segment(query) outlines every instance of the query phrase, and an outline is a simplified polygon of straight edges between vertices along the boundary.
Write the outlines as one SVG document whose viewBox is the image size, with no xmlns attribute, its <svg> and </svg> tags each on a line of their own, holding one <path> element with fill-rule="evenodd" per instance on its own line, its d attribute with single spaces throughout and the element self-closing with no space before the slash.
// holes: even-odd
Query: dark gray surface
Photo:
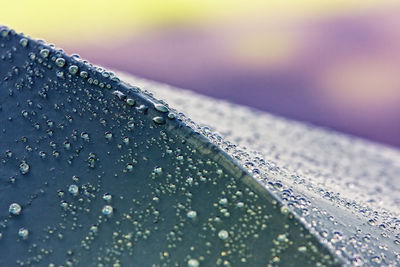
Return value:
<svg viewBox="0 0 400 267">
<path fill-rule="evenodd" d="M 45 266 L 51 264 L 69 266 L 120 266 L 186 266 L 193 258 L 203 266 L 227 265 L 264 266 L 268 263 L 285 266 L 326 264 L 333 265 L 334 260 L 324 247 L 262 188 L 224 153 L 177 120 L 168 118 L 169 112 L 160 112 L 154 108 L 154 100 L 108 76 L 105 72 L 73 59 L 42 44 L 31 40 L 24 46 L 20 36 L 3 28 L 0 32 L 0 148 L 1 153 L 0 178 L 0 221 L 1 225 L 0 266 L 28 265 Z M 23 206 L 20 216 L 9 215 L 9 204 L 16 202 Z M 114 210 L 112 217 L 103 215 L 102 210 L 105 205 L 111 205 Z M 17 235 L 22 226 L 30 231 L 25 240 Z M 68 192 L 70 185 L 78 185 L 79 193 L 75 196 Z M 30 167 L 26 174 L 21 173 L 20 166 L 25 161 Z M 69 74 L 69 68 L 72 64 L 80 68 L 77 74 Z M 63 58 L 67 61 L 63 67 L 56 66 L 56 58 Z M 226 240 L 222 240 L 218 235 L 224 229 L 230 234 Z M 40 51 L 45 47 L 51 51 L 48 57 L 42 57 Z M 198 214 L 195 220 L 188 218 L 187 213 L 192 210 Z M 105 192 L 111 194 L 112 200 L 108 202 L 101 198 Z M 80 77 L 81 71 L 87 71 L 89 78 Z M 135 105 L 127 105 L 127 98 L 135 100 Z M 154 123 L 154 117 L 162 117 L 158 121 L 166 124 Z M 106 139 L 106 133 L 112 133 L 112 139 Z M 124 142 L 126 136 L 130 143 Z"/>
</svg>

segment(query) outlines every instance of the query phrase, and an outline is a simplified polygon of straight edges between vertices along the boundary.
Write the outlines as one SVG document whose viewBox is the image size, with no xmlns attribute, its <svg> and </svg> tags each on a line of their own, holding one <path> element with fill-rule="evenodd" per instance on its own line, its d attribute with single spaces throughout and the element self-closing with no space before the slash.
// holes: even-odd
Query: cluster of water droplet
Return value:
<svg viewBox="0 0 400 267">
<path fill-rule="evenodd" d="M 396 266 L 400 264 L 400 222 L 399 195 L 400 151 L 326 130 L 271 115 L 267 113 L 198 95 L 194 93 L 147 81 L 123 76 L 125 80 L 134 80 L 139 86 L 152 92 L 157 97 L 166 101 L 173 107 L 187 114 L 179 113 L 178 117 L 198 132 L 208 137 L 210 141 L 221 147 L 240 164 L 272 194 L 278 198 L 296 217 L 336 255 L 350 265 L 389 265 Z"/>
<path fill-rule="evenodd" d="M 0 201 L 0 265 L 22 265 L 77 266 L 93 265 L 104 266 L 139 265 L 174 266 L 290 265 L 300 262 L 309 265 L 331 265 L 339 262 L 288 211 L 217 147 L 183 123 L 167 105 L 136 88 L 123 83 L 112 73 L 91 65 L 77 56 L 68 57 L 60 50 L 39 41 L 34 41 L 5 28 L 0 28 L 0 138 L 2 142 L 1 175 L 8 179 L 0 189 L 7 188 L 3 197 L 9 201 Z"/>
</svg>

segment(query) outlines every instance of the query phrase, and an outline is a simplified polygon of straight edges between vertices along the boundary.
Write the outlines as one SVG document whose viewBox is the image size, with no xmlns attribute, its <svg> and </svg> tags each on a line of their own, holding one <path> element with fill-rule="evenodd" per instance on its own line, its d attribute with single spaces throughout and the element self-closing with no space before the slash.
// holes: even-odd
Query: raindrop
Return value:
<svg viewBox="0 0 400 267">
<path fill-rule="evenodd" d="M 8 36 L 9 32 L 9 30 L 7 29 L 1 29 L 0 32 L 0 36 L 4 38 Z"/>
<path fill-rule="evenodd" d="M 64 67 L 65 63 L 65 59 L 63 58 L 57 58 L 55 62 L 57 66 L 61 68 L 62 67 Z"/>
<path fill-rule="evenodd" d="M 21 213 L 22 209 L 22 207 L 17 203 L 12 203 L 9 207 L 9 213 L 13 215 L 19 215 Z"/>
<path fill-rule="evenodd" d="M 128 124 L 127 124 L 129 128 L 134 128 L 134 124 L 135 125 L 133 120 L 128 121 Z"/>
<path fill-rule="evenodd" d="M 104 134 L 105 138 L 109 141 L 112 139 L 113 135 L 112 133 L 108 131 L 109 132 L 107 132 Z"/>
<path fill-rule="evenodd" d="M 131 106 L 134 106 L 135 104 L 135 100 L 131 98 L 127 98 L 126 101 L 127 104 Z"/>
<path fill-rule="evenodd" d="M 159 174 L 162 172 L 162 168 L 160 167 L 155 167 L 154 172 L 154 173 Z"/>
<path fill-rule="evenodd" d="M 48 49 L 41 49 L 39 53 L 42 58 L 47 58 L 48 57 L 50 52 L 49 51 Z"/>
<path fill-rule="evenodd" d="M 5 153 L 6 157 L 11 158 L 13 153 L 12 152 L 11 150 L 7 150 Z"/>
<path fill-rule="evenodd" d="M 307 247 L 305 246 L 300 246 L 299 248 L 298 246 L 298 251 L 301 253 L 305 253 L 307 251 Z"/>
<path fill-rule="evenodd" d="M 19 42 L 22 47 L 26 47 L 28 44 L 28 39 L 24 38 L 22 38 L 22 40 L 21 38 Z"/>
<path fill-rule="evenodd" d="M 163 113 L 167 113 L 169 111 L 167 107 L 161 104 L 155 104 L 154 108 L 158 111 Z"/>
<path fill-rule="evenodd" d="M 187 218 L 192 219 L 193 220 L 197 218 L 197 212 L 192 210 L 187 213 Z"/>
<path fill-rule="evenodd" d="M 103 200 L 107 201 L 105 202 L 110 202 L 112 199 L 112 195 L 110 193 L 106 193 L 104 194 L 103 195 Z"/>
<path fill-rule="evenodd" d="M 168 116 L 168 118 L 172 120 L 173 119 L 177 116 L 173 113 L 169 113 Z"/>
<path fill-rule="evenodd" d="M 153 122 L 157 123 L 155 124 L 161 124 L 159 125 L 164 124 L 166 123 L 166 122 L 164 118 L 159 116 L 157 116 L 153 118 Z"/>
<path fill-rule="evenodd" d="M 23 173 L 23 175 L 29 172 L 30 168 L 30 167 L 26 162 L 22 162 L 19 167 L 19 169 L 22 175 Z"/>
<path fill-rule="evenodd" d="M 222 240 L 226 240 L 229 236 L 229 233 L 225 230 L 220 230 L 218 233 L 218 237 Z"/>
<path fill-rule="evenodd" d="M 113 207 L 110 205 L 105 205 L 102 209 L 102 213 L 107 216 L 111 216 L 113 213 Z"/>
<path fill-rule="evenodd" d="M 80 73 L 80 77 L 85 78 L 85 79 L 88 78 L 88 73 L 85 71 L 81 71 Z"/>
<path fill-rule="evenodd" d="M 227 205 L 228 201 L 226 198 L 223 198 L 219 200 L 219 204 L 222 205 Z"/>
<path fill-rule="evenodd" d="M 89 134 L 85 132 L 82 132 L 81 134 L 81 138 L 86 141 L 89 141 Z"/>
<path fill-rule="evenodd" d="M 75 65 L 71 65 L 68 69 L 69 73 L 73 75 L 75 75 L 78 71 L 78 67 Z"/>
<path fill-rule="evenodd" d="M 28 238 L 29 234 L 29 230 L 25 228 L 20 228 L 18 232 L 18 234 L 21 238 L 25 240 L 26 239 Z"/>
<path fill-rule="evenodd" d="M 68 190 L 70 194 L 74 196 L 78 195 L 79 191 L 79 187 L 78 186 L 73 184 L 74 185 L 70 185 Z"/>
<path fill-rule="evenodd" d="M 128 171 L 132 171 L 133 169 L 133 164 L 132 163 L 128 163 L 126 166 L 126 170 Z"/>
<path fill-rule="evenodd" d="M 196 259 L 192 259 L 188 260 L 188 267 L 199 267 L 199 265 L 200 265 L 198 260 Z"/>
</svg>

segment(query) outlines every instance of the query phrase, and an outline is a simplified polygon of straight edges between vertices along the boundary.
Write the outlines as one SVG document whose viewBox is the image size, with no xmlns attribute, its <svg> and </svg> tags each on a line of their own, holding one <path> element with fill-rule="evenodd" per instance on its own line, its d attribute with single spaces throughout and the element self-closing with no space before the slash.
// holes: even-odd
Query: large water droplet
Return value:
<svg viewBox="0 0 400 267">
<path fill-rule="evenodd" d="M 26 162 L 22 162 L 19 167 L 21 174 L 25 174 L 29 172 L 30 168 L 30 167 Z"/>
<path fill-rule="evenodd" d="M 22 207 L 17 203 L 12 203 L 9 207 L 9 213 L 13 215 L 19 215 L 21 213 L 22 209 Z"/>
</svg>

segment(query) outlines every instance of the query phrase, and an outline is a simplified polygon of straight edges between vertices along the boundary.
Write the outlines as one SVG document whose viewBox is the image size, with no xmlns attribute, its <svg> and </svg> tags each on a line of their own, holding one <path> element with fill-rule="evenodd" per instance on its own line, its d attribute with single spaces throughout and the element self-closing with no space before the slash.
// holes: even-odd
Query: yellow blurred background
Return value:
<svg viewBox="0 0 400 267">
<path fill-rule="evenodd" d="M 254 0 L 249 2 L 236 0 L 204 0 L 200 1 L 184 0 L 176 0 L 116 1 L 100 0 L 93 1 L 83 0 L 55 1 L 50 0 L 22 0 L 18 1 L 3 1 L 2 5 L 3 9 L 0 22 L 11 27 L 17 31 L 26 33 L 35 38 L 43 38 L 49 42 L 74 43 L 79 37 L 79 42 L 87 42 L 92 43 L 111 38 L 123 36 L 125 31 L 140 33 L 154 27 L 161 27 L 172 24 L 210 24 L 228 21 L 232 23 L 236 20 L 251 17 L 251 19 L 270 17 L 274 18 L 315 17 L 351 12 L 361 12 L 391 5 L 398 6 L 398 1 L 394 0 L 335 0 L 331 1 L 311 0 Z"/>
</svg>

